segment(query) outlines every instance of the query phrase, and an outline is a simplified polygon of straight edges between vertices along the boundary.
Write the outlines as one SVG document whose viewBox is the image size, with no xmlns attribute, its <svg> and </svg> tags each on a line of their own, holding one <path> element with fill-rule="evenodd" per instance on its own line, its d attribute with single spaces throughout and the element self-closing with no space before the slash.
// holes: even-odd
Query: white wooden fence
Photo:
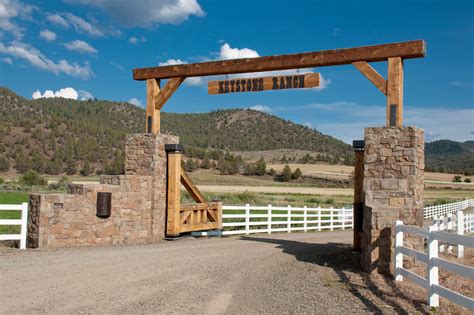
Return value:
<svg viewBox="0 0 474 315">
<path fill-rule="evenodd" d="M 474 232 L 474 213 L 466 213 L 465 215 L 463 211 L 459 211 L 455 213 L 448 213 L 447 216 L 442 216 L 438 218 L 438 216 L 433 216 L 433 226 L 436 226 L 439 231 L 444 231 L 461 235 Z M 439 248 L 439 252 L 445 252 L 446 248 L 448 253 L 452 253 L 453 245 L 449 244 L 440 243 Z M 457 254 L 458 258 L 464 257 L 464 245 L 457 245 Z"/>
<path fill-rule="evenodd" d="M 474 247 L 474 237 L 460 235 L 439 231 L 436 225 L 426 228 L 404 225 L 402 221 L 396 221 L 396 228 L 395 253 L 395 275 L 396 281 L 402 281 L 404 277 L 408 278 L 417 284 L 428 290 L 428 304 L 432 307 L 439 307 L 439 296 L 446 298 L 457 304 L 474 311 L 474 299 L 461 294 L 439 285 L 439 268 L 445 269 L 449 271 L 470 279 L 474 279 L 474 268 L 452 262 L 438 257 L 438 242 L 445 242 L 450 244 Z M 403 246 L 403 241 L 404 233 L 413 234 L 426 238 L 428 246 L 427 253 L 422 252 Z M 424 278 L 408 270 L 403 268 L 403 255 L 411 257 L 426 264 L 427 266 L 427 278 Z"/>
<path fill-rule="evenodd" d="M 313 230 L 317 231 L 352 228 L 352 209 L 321 208 L 295 207 L 290 206 L 284 207 L 278 207 L 270 205 L 266 206 L 252 206 L 248 204 L 241 206 L 223 206 L 223 230 L 222 235 L 263 233 L 282 232 L 303 231 L 305 232 Z"/>
<path fill-rule="evenodd" d="M 435 217 L 433 216 L 438 216 L 438 217 L 443 215 L 445 216 L 450 213 L 455 213 L 455 212 L 463 210 L 469 207 L 474 207 L 474 199 L 467 199 L 469 200 L 465 200 L 457 202 L 440 205 L 425 207 L 424 210 L 424 218 L 427 219 Z"/>
<path fill-rule="evenodd" d="M 27 224 L 28 210 L 28 203 L 23 203 L 19 205 L 18 204 L 12 205 L 0 204 L 0 211 L 4 211 L 21 210 L 21 219 L 0 219 L 0 225 L 21 225 L 20 234 L 0 234 L 0 240 L 20 240 L 20 249 L 26 249 Z"/>
</svg>

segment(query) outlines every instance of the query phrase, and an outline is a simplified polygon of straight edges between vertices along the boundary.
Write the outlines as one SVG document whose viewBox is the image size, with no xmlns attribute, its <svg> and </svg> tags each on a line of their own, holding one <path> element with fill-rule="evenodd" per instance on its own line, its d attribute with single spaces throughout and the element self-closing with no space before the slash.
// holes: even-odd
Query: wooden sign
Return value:
<svg viewBox="0 0 474 315">
<path fill-rule="evenodd" d="M 248 78 L 238 78 L 229 80 L 209 81 L 208 84 L 208 94 L 222 94 L 244 92 L 255 92 L 269 90 L 275 90 L 294 89 L 318 87 L 320 82 L 320 73 L 307 73 L 305 74 L 297 75 L 279 76 Z"/>
</svg>

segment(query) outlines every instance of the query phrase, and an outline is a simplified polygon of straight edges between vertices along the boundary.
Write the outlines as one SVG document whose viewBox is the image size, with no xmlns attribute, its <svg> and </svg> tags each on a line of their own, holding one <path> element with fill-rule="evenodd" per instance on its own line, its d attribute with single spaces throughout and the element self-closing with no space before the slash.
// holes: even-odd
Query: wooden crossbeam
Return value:
<svg viewBox="0 0 474 315">
<path fill-rule="evenodd" d="M 181 84 L 185 79 L 185 77 L 176 77 L 168 80 L 166 84 L 157 96 L 156 98 L 155 107 L 156 110 L 161 110 L 164 105 L 173 94 L 179 87 Z"/>
<path fill-rule="evenodd" d="M 425 57 L 425 44 L 423 40 L 412 41 L 379 45 L 350 48 L 293 54 L 240 59 L 214 61 L 199 63 L 174 65 L 158 67 L 140 68 L 133 70 L 133 77 L 135 80 L 158 79 L 163 79 L 179 77 L 192 77 L 240 73 L 261 72 L 268 71 L 329 66 L 349 64 L 359 61 L 374 62 L 387 60 L 392 57 L 399 57 L 404 59 Z"/>
<path fill-rule="evenodd" d="M 385 95 L 387 95 L 387 81 L 369 64 L 365 61 L 359 61 L 357 62 L 353 62 L 352 64 L 369 80 Z"/>
<path fill-rule="evenodd" d="M 198 203 L 205 203 L 206 201 L 205 197 L 203 196 L 197 187 L 183 168 L 181 170 L 181 182 L 183 185 L 187 190 L 193 199 Z"/>
</svg>

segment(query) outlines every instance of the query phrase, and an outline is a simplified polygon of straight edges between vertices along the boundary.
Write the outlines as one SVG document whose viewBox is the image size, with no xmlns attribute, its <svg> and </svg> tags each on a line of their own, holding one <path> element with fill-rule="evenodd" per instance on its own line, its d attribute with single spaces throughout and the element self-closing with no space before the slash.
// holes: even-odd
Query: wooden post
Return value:
<svg viewBox="0 0 474 315">
<path fill-rule="evenodd" d="M 360 140 L 358 141 L 353 141 L 353 146 L 355 150 L 355 154 L 354 181 L 354 193 L 353 216 L 353 250 L 361 252 L 361 238 L 363 230 L 362 231 L 363 213 L 364 208 L 363 195 L 364 164 L 364 141 Z"/>
<path fill-rule="evenodd" d="M 160 134 L 160 110 L 155 109 L 155 104 L 158 96 L 160 92 L 160 80 L 152 79 L 147 79 L 147 90 L 146 123 L 146 128 L 145 133 Z"/>
<path fill-rule="evenodd" d="M 180 218 L 180 189 L 181 181 L 180 183 L 181 173 L 181 153 L 183 152 L 176 149 L 167 149 L 165 145 L 166 152 L 168 157 L 167 192 L 167 214 L 166 235 L 170 237 L 175 237 L 179 236 Z"/>
<path fill-rule="evenodd" d="M 393 57 L 388 59 L 388 69 L 387 92 L 387 127 L 401 127 L 403 120 L 403 62 L 401 57 Z"/>
</svg>

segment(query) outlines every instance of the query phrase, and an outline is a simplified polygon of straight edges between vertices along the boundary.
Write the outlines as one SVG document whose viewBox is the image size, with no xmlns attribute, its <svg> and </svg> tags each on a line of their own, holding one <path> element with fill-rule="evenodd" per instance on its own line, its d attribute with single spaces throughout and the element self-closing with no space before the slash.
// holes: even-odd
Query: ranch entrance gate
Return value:
<svg viewBox="0 0 474 315">
<path fill-rule="evenodd" d="M 424 40 L 293 54 L 206 62 L 133 69 L 134 80 L 146 80 L 147 92 L 146 123 L 146 133 L 160 134 L 160 112 L 165 104 L 188 77 L 198 77 L 321 67 L 351 64 L 367 78 L 382 93 L 386 96 L 386 128 L 366 128 L 365 141 L 355 141 L 354 230 L 354 249 L 362 251 L 362 263 L 370 271 L 377 269 L 382 272 L 392 272 L 390 265 L 393 259 L 393 244 L 395 219 L 405 219 L 406 223 L 421 225 L 420 214 L 423 203 L 423 174 L 424 164 L 423 131 L 410 127 L 403 127 L 403 87 L 404 59 L 423 58 L 426 50 Z M 168 236 L 178 236 L 180 232 L 220 228 L 221 220 L 220 204 L 207 201 L 192 182 L 180 165 L 181 148 L 173 147 L 168 150 L 167 201 L 166 232 Z M 278 89 L 278 79 L 284 84 L 284 78 L 273 78 L 273 86 L 269 78 L 262 78 L 260 83 L 247 79 L 241 80 L 242 84 L 247 83 L 247 91 L 252 91 Z M 214 94 L 246 91 L 240 84 L 237 91 L 237 82 L 226 81 L 209 82 L 209 93 Z M 180 205 L 180 182 L 184 185 L 196 202 L 196 205 Z M 369 63 L 387 61 L 388 69 L 387 79 L 379 74 Z M 288 78 L 291 87 L 298 87 L 298 78 Z M 161 80 L 167 80 L 166 84 L 161 88 Z"/>
</svg>

